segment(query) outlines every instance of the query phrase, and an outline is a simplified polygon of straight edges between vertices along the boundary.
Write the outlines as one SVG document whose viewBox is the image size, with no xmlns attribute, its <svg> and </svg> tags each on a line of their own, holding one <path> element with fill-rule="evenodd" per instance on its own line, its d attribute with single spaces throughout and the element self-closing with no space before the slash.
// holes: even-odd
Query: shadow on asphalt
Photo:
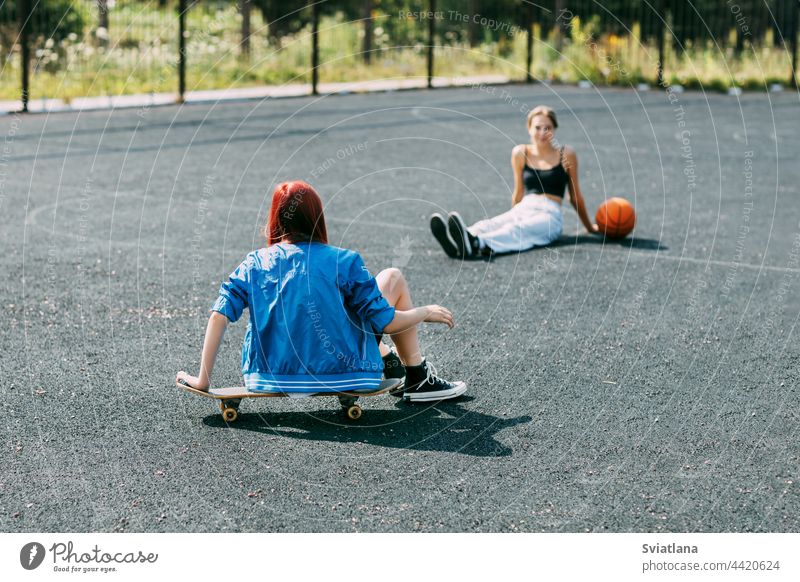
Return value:
<svg viewBox="0 0 800 582">
<path fill-rule="evenodd" d="M 585 244 L 602 245 L 613 247 L 616 246 L 640 250 L 668 250 L 668 247 L 661 244 L 660 240 L 635 237 L 628 237 L 621 239 L 612 239 L 594 235 L 586 234 L 572 236 L 562 236 L 551 244 L 550 247 L 560 247 L 581 245 Z"/>
<path fill-rule="evenodd" d="M 670 248 L 661 244 L 660 240 L 634 237 L 621 239 L 612 239 L 594 235 L 586 234 L 571 236 L 563 236 L 558 239 L 549 245 L 541 247 L 536 247 L 520 252 L 499 253 L 478 257 L 471 260 L 486 261 L 491 261 L 533 252 L 541 252 L 549 249 L 583 245 L 595 245 L 611 247 L 619 247 L 640 250 L 665 251 Z"/>
<path fill-rule="evenodd" d="M 367 402 L 362 418 L 356 422 L 347 421 L 342 410 L 336 409 L 302 412 L 245 412 L 242 408 L 236 422 L 228 425 L 218 413 L 203 418 L 203 424 L 212 428 L 228 428 L 309 441 L 356 442 L 396 449 L 447 452 L 482 457 L 504 457 L 512 455 L 513 449 L 494 438 L 501 430 L 531 421 L 532 417 L 527 415 L 510 418 L 502 418 L 465 409 L 462 404 L 472 400 L 469 396 L 433 405 L 408 404 L 398 400 L 394 409 L 372 409 Z"/>
</svg>

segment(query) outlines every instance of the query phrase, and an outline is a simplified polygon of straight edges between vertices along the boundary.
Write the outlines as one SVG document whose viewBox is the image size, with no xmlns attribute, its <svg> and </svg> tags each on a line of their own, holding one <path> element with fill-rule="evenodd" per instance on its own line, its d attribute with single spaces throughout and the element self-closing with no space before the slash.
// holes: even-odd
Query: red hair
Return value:
<svg viewBox="0 0 800 582">
<path fill-rule="evenodd" d="M 313 241 L 327 244 L 328 240 L 322 202 L 319 196 L 312 186 L 302 181 L 292 181 L 279 184 L 273 192 L 272 202 L 266 232 L 269 246 L 285 240 L 289 242 L 306 242 Z"/>
</svg>

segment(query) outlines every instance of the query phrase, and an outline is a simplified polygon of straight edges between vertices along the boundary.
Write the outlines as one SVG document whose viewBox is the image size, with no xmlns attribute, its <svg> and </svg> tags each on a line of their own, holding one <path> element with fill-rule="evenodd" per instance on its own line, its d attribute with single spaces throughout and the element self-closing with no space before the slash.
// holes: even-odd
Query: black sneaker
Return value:
<svg viewBox="0 0 800 582">
<path fill-rule="evenodd" d="M 472 258 L 481 255 L 479 239 L 468 232 L 466 224 L 460 215 L 456 212 L 449 213 L 448 223 L 449 231 L 457 246 L 460 255 L 465 258 Z"/>
<path fill-rule="evenodd" d="M 448 229 L 447 224 L 443 216 L 438 213 L 434 213 L 430 219 L 430 227 L 434 236 L 448 256 L 452 258 L 462 258 L 459 254 L 459 250 L 448 234 Z"/>
<path fill-rule="evenodd" d="M 463 394 L 467 388 L 465 383 L 461 381 L 449 382 L 437 377 L 432 366 L 424 360 L 420 366 L 410 366 L 406 368 L 407 372 L 403 399 L 412 402 L 427 402 L 438 401 L 455 398 Z"/>
</svg>

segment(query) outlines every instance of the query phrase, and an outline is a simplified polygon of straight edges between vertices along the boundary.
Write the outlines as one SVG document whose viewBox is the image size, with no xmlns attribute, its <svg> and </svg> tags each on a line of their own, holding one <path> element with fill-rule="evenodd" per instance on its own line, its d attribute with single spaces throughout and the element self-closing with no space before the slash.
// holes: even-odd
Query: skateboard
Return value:
<svg viewBox="0 0 800 582">
<path fill-rule="evenodd" d="M 175 384 L 184 391 L 201 396 L 218 400 L 221 413 L 224 420 L 230 424 L 238 418 L 238 409 L 243 399 L 252 398 L 275 397 L 288 397 L 297 396 L 297 393 L 288 393 L 282 392 L 266 393 L 248 392 L 245 387 L 211 388 L 208 392 L 199 390 L 180 381 Z M 374 396 L 386 393 L 401 385 L 403 379 L 384 379 L 377 390 L 365 392 L 350 391 L 332 392 L 321 392 L 301 395 L 310 397 L 336 396 L 348 419 L 355 421 L 361 417 L 363 412 L 357 401 L 359 397 L 368 396 Z"/>
</svg>

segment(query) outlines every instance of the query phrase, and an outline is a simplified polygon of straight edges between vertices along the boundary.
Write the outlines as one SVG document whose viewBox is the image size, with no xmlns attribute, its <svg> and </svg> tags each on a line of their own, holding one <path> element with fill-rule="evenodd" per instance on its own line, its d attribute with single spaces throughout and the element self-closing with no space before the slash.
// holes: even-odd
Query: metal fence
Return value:
<svg viewBox="0 0 800 582">
<path fill-rule="evenodd" d="M 776 82 L 796 87 L 799 0 L 546 0 L 534 2 L 518 0 L 282 0 L 0 0 L 0 100 L 16 100 L 25 112 L 31 99 L 72 101 L 86 97 L 139 94 L 166 95 L 169 100 L 182 101 L 189 91 L 301 85 L 316 94 L 325 83 L 415 78 L 433 87 L 435 78 L 493 74 L 512 80 L 587 81 L 600 84 L 677 83 L 724 89 L 731 86 L 763 87 Z"/>
</svg>

